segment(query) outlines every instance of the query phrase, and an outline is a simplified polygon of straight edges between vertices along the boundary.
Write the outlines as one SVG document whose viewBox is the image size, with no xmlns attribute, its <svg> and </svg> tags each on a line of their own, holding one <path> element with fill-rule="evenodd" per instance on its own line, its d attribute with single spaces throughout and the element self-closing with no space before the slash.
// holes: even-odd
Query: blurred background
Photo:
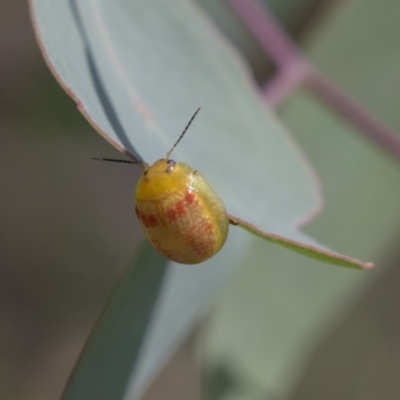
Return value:
<svg viewBox="0 0 400 400">
<path fill-rule="evenodd" d="M 398 162 L 364 139 L 357 130 L 308 92 L 298 89 L 278 112 L 306 153 L 321 178 L 326 205 L 323 213 L 304 231 L 344 253 L 376 261 L 376 271 L 350 276 L 346 270 L 331 285 L 320 286 L 319 279 L 329 268 L 259 241 L 249 256 L 249 263 L 229 285 L 201 333 L 204 368 L 197 363 L 199 333 L 192 336 L 165 369 L 146 395 L 146 399 L 233 399 L 263 400 L 398 399 L 400 395 L 399 369 L 400 349 L 400 283 L 398 238 L 400 233 L 400 168 Z M 91 128 L 53 78 L 45 65 L 34 38 L 26 2 L 0 0 L 0 120 L 2 144 L 0 148 L 1 215 L 0 270 L 0 400 L 51 400 L 59 397 L 84 342 L 120 274 L 143 238 L 133 213 L 133 192 L 140 170 L 131 166 L 93 162 L 91 156 L 119 157 L 118 153 Z M 336 83 L 395 130 L 400 133 L 400 49 L 398 45 L 400 4 L 389 0 L 264 0 L 294 38 L 299 41 L 315 64 Z M 274 67 L 239 21 L 222 1 L 198 0 L 199 5 L 208 13 L 224 34 L 232 40 L 249 63 L 258 82 L 263 83 L 274 73 Z M 269 363 L 275 362 L 273 348 L 294 360 L 288 374 L 283 367 L 275 377 L 270 374 Z M 295 348 L 282 348 L 280 338 L 298 331 L 305 337 Z M 251 257 L 265 257 L 270 267 L 261 270 L 252 266 Z M 316 310 L 323 297 L 327 307 Z M 202 377 L 203 398 L 200 393 L 199 373 Z"/>
</svg>

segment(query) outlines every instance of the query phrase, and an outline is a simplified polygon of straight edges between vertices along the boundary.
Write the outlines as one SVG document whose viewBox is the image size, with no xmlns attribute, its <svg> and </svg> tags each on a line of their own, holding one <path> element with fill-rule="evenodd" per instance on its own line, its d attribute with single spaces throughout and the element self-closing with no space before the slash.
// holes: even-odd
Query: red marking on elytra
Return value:
<svg viewBox="0 0 400 400">
<path fill-rule="evenodd" d="M 147 214 L 140 210 L 139 210 L 137 206 L 135 207 L 135 211 L 136 213 L 138 218 L 141 222 L 146 228 L 154 228 L 158 226 L 159 226 L 159 220 L 157 216 L 153 214 Z"/>
<path fill-rule="evenodd" d="M 172 207 L 166 211 L 166 217 L 167 217 L 169 221 L 175 221 L 185 216 L 187 212 L 187 208 L 186 205 L 183 200 L 180 200 Z"/>
<path fill-rule="evenodd" d="M 172 222 L 177 220 L 183 217 L 187 214 L 188 210 L 188 206 L 190 206 L 193 204 L 197 204 L 198 200 L 195 194 L 189 191 L 187 191 L 183 199 L 179 201 L 172 207 L 166 211 L 166 216 L 168 220 Z"/>
<path fill-rule="evenodd" d="M 187 204 L 191 204 L 195 201 L 196 197 L 192 192 L 188 191 L 187 191 L 185 195 L 185 200 Z"/>
<path fill-rule="evenodd" d="M 176 212 L 178 216 L 179 217 L 184 216 L 186 214 L 187 210 L 185 205 L 183 201 L 179 201 L 176 205 Z"/>
</svg>

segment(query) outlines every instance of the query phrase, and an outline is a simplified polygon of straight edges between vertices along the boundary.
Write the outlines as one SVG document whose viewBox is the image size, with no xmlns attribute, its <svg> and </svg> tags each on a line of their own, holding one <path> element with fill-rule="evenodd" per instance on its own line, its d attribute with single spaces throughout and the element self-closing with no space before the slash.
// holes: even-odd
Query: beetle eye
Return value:
<svg viewBox="0 0 400 400">
<path fill-rule="evenodd" d="M 165 172 L 169 173 L 172 172 L 175 167 L 176 163 L 174 160 L 168 159 L 170 160 L 167 160 L 168 167 L 166 168 Z"/>
</svg>

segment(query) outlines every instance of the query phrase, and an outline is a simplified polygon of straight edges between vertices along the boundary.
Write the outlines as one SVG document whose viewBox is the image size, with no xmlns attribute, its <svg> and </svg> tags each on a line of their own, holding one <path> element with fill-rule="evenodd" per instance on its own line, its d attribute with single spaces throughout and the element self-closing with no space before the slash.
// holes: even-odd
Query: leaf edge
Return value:
<svg viewBox="0 0 400 400">
<path fill-rule="evenodd" d="M 249 232 L 263 239 L 279 245 L 304 256 L 330 264 L 343 267 L 360 270 L 369 270 L 374 268 L 375 264 L 371 262 L 366 262 L 341 254 L 319 248 L 318 247 L 302 243 L 292 239 L 279 235 L 275 233 L 262 231 L 254 225 L 232 215 L 228 215 L 230 220 L 233 225 L 237 225 Z"/>
</svg>

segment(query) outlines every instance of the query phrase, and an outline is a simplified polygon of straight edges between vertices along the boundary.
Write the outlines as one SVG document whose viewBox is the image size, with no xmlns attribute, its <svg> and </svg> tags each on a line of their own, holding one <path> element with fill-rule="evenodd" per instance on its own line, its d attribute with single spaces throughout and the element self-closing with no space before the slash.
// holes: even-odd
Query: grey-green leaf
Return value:
<svg viewBox="0 0 400 400">
<path fill-rule="evenodd" d="M 150 244 L 146 242 L 137 258 L 132 262 L 123 275 L 115 291 L 97 324 L 88 339 L 62 398 L 66 400 L 109 399 L 118 399 L 123 398 L 127 384 L 139 358 L 140 352 L 160 289 L 167 266 L 167 260 L 152 249 Z"/>
<path fill-rule="evenodd" d="M 34 1 L 34 18 L 47 61 L 63 85 L 77 101 L 80 109 L 101 132 L 116 146 L 149 163 L 163 157 L 175 141 L 196 109 L 202 105 L 201 111 L 188 133 L 173 154 L 175 159 L 189 164 L 203 173 L 211 185 L 217 189 L 230 213 L 258 226 L 262 230 L 277 231 L 307 217 L 319 204 L 316 184 L 304 159 L 275 116 L 262 104 L 242 62 L 191 2 L 182 0 L 175 1 L 155 0 L 149 2 L 113 0 L 89 0 L 84 2 L 59 0 Z"/>
</svg>

